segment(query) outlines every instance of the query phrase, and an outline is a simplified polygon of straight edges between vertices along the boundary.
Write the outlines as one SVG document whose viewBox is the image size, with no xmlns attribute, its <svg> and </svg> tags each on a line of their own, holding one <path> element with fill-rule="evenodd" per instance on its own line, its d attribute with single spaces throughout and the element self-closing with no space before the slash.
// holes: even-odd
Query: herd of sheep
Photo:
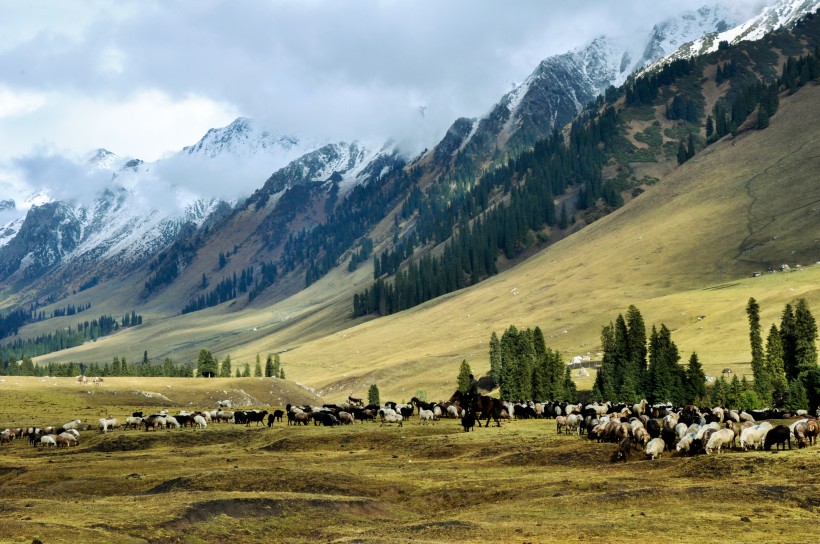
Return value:
<svg viewBox="0 0 820 544">
<path fill-rule="evenodd" d="M 770 450 L 773 446 L 791 449 L 792 437 L 799 448 L 815 444 L 820 430 L 819 421 L 803 412 L 791 413 L 780 411 L 738 411 L 721 408 L 702 409 L 692 405 L 676 409 L 668 405 L 651 406 L 645 400 L 631 406 L 608 403 L 579 404 L 520 402 L 500 402 L 497 419 L 516 419 L 545 418 L 554 419 L 558 433 L 585 435 L 600 442 L 612 442 L 618 444 L 612 460 L 626 460 L 632 451 L 641 451 L 650 459 L 657 459 L 666 451 L 684 455 L 721 453 L 729 448 Z M 288 404 L 284 410 L 229 410 L 222 407 L 209 411 L 183 411 L 171 416 L 166 410 L 146 416 L 138 411 L 120 421 L 115 418 L 100 418 L 97 427 L 102 434 L 121 429 L 141 429 L 148 431 L 189 427 L 203 429 L 216 422 L 250 425 L 264 423 L 269 427 L 286 415 L 288 425 L 349 425 L 357 422 L 374 421 L 402 426 L 404 421 L 416 416 L 419 424 L 434 422 L 442 418 L 459 419 L 466 432 L 474 426 L 476 414 L 462 408 L 458 402 L 429 403 L 414 397 L 408 404 L 390 402 L 382 406 L 365 406 L 356 399 L 344 403 L 319 406 L 295 406 Z M 0 431 L 0 446 L 25 437 L 32 446 L 46 447 L 75 446 L 79 444 L 81 431 L 91 430 L 92 426 L 77 419 L 58 427 L 22 427 Z M 793 419 L 790 425 L 770 423 L 768 419 L 777 420 Z"/>
<path fill-rule="evenodd" d="M 585 434 L 599 442 L 613 442 L 619 444 L 612 459 L 626 461 L 632 450 L 643 451 L 648 459 L 658 459 L 665 450 L 683 455 L 720 453 L 731 448 L 768 450 L 791 447 L 792 437 L 799 448 L 815 444 L 820 430 L 817 419 L 809 416 L 805 411 L 791 412 L 768 410 L 746 412 L 720 408 L 702 409 L 692 405 L 675 410 L 669 405 L 648 406 L 646 400 L 632 406 L 614 406 L 608 403 L 579 406 L 569 405 L 564 408 L 564 413 L 556 417 L 557 432 Z M 789 424 L 772 424 L 769 420 L 792 420 Z"/>
</svg>

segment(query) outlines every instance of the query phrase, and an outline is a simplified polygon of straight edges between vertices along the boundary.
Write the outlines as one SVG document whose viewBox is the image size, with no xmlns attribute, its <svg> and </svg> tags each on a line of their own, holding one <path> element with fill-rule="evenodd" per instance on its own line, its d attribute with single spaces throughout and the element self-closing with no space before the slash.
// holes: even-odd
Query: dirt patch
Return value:
<svg viewBox="0 0 820 544">
<path fill-rule="evenodd" d="M 191 479 L 184 477 L 178 477 L 164 482 L 144 492 L 144 494 L 149 495 L 166 493 L 183 490 L 190 490 L 194 489 L 193 483 Z"/>
<path fill-rule="evenodd" d="M 204 522 L 222 515 L 234 518 L 267 518 L 288 515 L 288 511 L 293 508 L 297 508 L 302 515 L 305 509 L 325 509 L 330 506 L 336 511 L 343 511 L 369 518 L 373 516 L 382 516 L 386 513 L 371 501 L 363 500 L 341 501 L 318 499 L 301 501 L 261 498 L 232 498 L 206 501 L 193 504 L 181 516 L 162 525 L 162 529 L 177 533 L 193 525 Z M 160 538 L 150 542 L 157 544 L 177 541 L 169 538 Z"/>
<path fill-rule="evenodd" d="M 8 476 L 12 478 L 23 474 L 28 470 L 24 467 L 4 467 L 0 466 L 0 479 L 6 480 Z"/>
</svg>

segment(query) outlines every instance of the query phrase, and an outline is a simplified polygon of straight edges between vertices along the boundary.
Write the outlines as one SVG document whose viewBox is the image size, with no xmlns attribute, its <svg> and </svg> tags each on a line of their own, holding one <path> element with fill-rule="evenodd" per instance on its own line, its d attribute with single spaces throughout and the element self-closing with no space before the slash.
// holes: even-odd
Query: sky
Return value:
<svg viewBox="0 0 820 544">
<path fill-rule="evenodd" d="M 258 120 L 277 134 L 328 140 L 405 140 L 420 148 L 434 145 L 456 118 L 481 116 L 511 87 L 528 76 L 542 59 L 582 45 L 602 34 L 645 37 L 658 20 L 716 0 L 553 1 L 429 0 L 236 0 L 232 1 L 86 0 L 82 2 L 0 0 L 0 201 L 10 198 L 20 201 L 42 184 L 61 185 L 58 194 L 78 185 L 77 172 L 61 167 L 80 162 L 101 146 L 121 156 L 156 161 L 198 141 L 209 128 L 225 126 L 240 115 Z M 731 0 L 733 4 L 760 4 L 762 0 Z"/>
</svg>

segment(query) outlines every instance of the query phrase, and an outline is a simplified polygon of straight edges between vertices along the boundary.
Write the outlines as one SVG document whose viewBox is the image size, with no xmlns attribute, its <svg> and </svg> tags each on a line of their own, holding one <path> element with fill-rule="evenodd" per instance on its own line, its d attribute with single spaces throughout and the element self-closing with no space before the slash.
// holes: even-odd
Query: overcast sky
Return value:
<svg viewBox="0 0 820 544">
<path fill-rule="evenodd" d="M 411 137 L 432 146 L 456 117 L 482 115 L 515 83 L 524 79 L 543 58 L 583 45 L 599 34 L 634 36 L 643 39 L 657 20 L 716 0 L 552 1 L 415 0 L 167 1 L 0 1 L 0 198 L 19 198 L 33 183 L 20 174 L 20 167 L 42 156 L 79 158 L 102 146 L 119 155 L 153 161 L 194 143 L 210 128 L 224 126 L 240 115 L 261 120 L 277 133 L 317 138 L 382 140 Z M 762 0 L 732 0 L 746 5 Z"/>
</svg>

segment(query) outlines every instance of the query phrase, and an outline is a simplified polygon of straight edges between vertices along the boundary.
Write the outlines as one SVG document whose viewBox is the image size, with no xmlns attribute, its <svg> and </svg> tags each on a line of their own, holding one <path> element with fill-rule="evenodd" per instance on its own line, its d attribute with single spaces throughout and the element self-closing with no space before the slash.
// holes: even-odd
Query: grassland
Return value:
<svg viewBox="0 0 820 544">
<path fill-rule="evenodd" d="M 411 420 L 401 428 L 369 424 L 332 428 L 314 427 L 210 425 L 206 430 L 125 431 L 104 435 L 86 431 L 78 448 L 37 450 L 20 440 L 0 448 L 0 542 L 88 543 L 319 542 L 357 543 L 532 542 L 796 542 L 815 532 L 820 499 L 812 477 L 820 468 L 819 447 L 781 452 L 752 452 L 683 458 L 666 455 L 659 461 L 645 461 L 637 453 L 626 464 L 609 462 L 615 446 L 557 434 L 550 420 L 515 421 L 465 434 L 453 420 L 422 426 Z M 4 378 L 0 425 L 61 423 L 77 417 L 90 420 L 104 412 L 122 417 L 137 409 L 190 407 L 234 389 L 255 390 L 251 378 L 216 386 L 217 380 L 111 378 L 92 394 L 68 379 Z M 160 390 L 169 384 L 173 402 L 127 396 L 128 390 Z"/>
</svg>

